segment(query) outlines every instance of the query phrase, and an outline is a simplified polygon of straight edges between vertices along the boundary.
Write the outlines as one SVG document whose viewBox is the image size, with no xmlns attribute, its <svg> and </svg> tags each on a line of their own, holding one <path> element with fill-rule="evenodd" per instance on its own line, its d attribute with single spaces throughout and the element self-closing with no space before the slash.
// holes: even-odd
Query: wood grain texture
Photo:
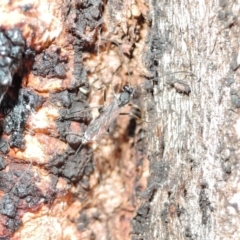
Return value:
<svg viewBox="0 0 240 240">
<path fill-rule="evenodd" d="M 136 221 L 136 239 L 234 239 L 239 238 L 238 192 L 239 182 L 238 160 L 239 142 L 238 124 L 239 120 L 238 97 L 239 82 L 238 78 L 239 72 L 239 42 L 238 38 L 239 26 L 239 3 L 231 1 L 150 1 L 150 10 L 152 18 L 152 27 L 149 37 L 150 46 L 145 58 L 150 70 L 157 72 L 158 85 L 154 86 L 153 111 L 149 113 L 149 118 L 154 120 L 149 129 L 150 177 L 147 190 L 139 194 L 147 199 L 146 202 L 151 202 L 150 206 L 145 207 L 145 216 L 141 214 L 142 210 L 136 215 L 141 218 Z M 174 74 L 174 78 L 183 81 L 192 91 L 187 95 L 175 90 L 173 85 L 169 86 L 168 82 L 173 76 L 159 77 L 172 72 L 179 71 L 186 71 L 195 74 Z M 156 61 L 155 65 L 150 63 Z"/>
</svg>

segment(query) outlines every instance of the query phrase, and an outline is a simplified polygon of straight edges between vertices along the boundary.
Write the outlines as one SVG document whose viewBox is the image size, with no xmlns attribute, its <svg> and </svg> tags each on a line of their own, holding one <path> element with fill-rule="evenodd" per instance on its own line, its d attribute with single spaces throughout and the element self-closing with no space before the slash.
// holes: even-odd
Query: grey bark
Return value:
<svg viewBox="0 0 240 240">
<path fill-rule="evenodd" d="M 136 239 L 240 239 L 239 190 L 239 143 L 240 128 L 239 111 L 240 104 L 239 91 L 239 29 L 239 2 L 225 1 L 150 1 L 150 16 L 152 16 L 152 26 L 148 41 L 148 50 L 145 56 L 145 63 L 148 67 L 156 83 L 154 89 L 154 95 L 145 106 L 148 113 L 149 126 L 148 131 L 148 150 L 151 176 L 148 182 L 148 188 L 139 194 L 144 200 L 133 221 L 133 227 Z M 168 74 L 185 70 L 186 73 Z"/>
</svg>

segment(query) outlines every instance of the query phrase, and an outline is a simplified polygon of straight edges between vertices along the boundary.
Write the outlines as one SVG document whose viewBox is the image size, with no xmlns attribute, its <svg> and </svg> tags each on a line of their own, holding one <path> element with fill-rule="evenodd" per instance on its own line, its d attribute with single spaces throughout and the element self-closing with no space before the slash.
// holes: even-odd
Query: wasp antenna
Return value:
<svg viewBox="0 0 240 240">
<path fill-rule="evenodd" d="M 103 38 L 100 39 L 106 41 L 107 41 L 112 43 L 116 45 L 119 49 L 122 56 L 124 62 L 126 66 L 129 66 L 128 65 L 124 58 L 124 55 L 121 44 L 114 40 Z M 129 67 L 127 67 L 128 76 L 128 78 L 130 78 L 130 74 Z"/>
<path fill-rule="evenodd" d="M 161 78 L 162 78 L 162 77 L 171 75 L 181 73 L 190 74 L 188 75 L 194 76 L 199 82 L 199 78 L 196 76 L 197 75 L 192 72 L 188 71 L 175 71 L 177 72 L 172 72 L 164 74 L 158 77 Z"/>
</svg>

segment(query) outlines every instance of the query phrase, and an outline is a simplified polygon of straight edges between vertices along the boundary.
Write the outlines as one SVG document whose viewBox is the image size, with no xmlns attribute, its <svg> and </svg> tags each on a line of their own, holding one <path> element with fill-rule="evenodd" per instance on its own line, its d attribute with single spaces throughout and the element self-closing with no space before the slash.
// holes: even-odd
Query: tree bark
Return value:
<svg viewBox="0 0 240 240">
<path fill-rule="evenodd" d="M 148 40 L 148 51 L 145 58 L 150 70 L 156 77 L 156 84 L 154 88 L 154 96 L 149 103 L 152 107 L 148 114 L 148 118 L 151 122 L 148 131 L 150 170 L 150 176 L 147 189 L 139 194 L 147 199 L 139 209 L 134 221 L 133 226 L 136 232 L 136 239 L 240 239 L 238 207 L 239 209 L 239 163 L 238 159 L 239 145 L 239 79 L 239 42 L 238 38 L 239 28 L 239 2 L 213 1 L 208 2 L 198 1 L 150 1 L 150 11 L 152 18 L 152 24 Z M 180 73 L 173 74 L 174 72 L 187 71 Z"/>
<path fill-rule="evenodd" d="M 202 239 L 240 239 L 238 207 L 239 197 L 239 166 L 238 162 L 239 140 L 239 112 L 240 102 L 238 76 L 239 68 L 239 3 L 224 1 L 214 2 L 188 1 L 133 1 L 77 1 L 42 1 L 29 4 L 20 1 L 4 2 L 0 5 L 1 19 L 0 43 L 1 43 L 0 61 L 5 58 L 9 60 L 0 71 L 0 98 L 4 96 L 1 108 L 4 114 L 0 150 L 0 237 L 4 239 Z M 82 141 L 75 135 L 84 133 L 91 119 L 101 114 L 97 111 L 89 115 L 89 107 L 103 106 L 103 86 L 106 90 L 105 107 L 114 100 L 113 89 L 118 94 L 126 83 L 136 89 L 132 102 L 140 107 L 142 125 L 133 117 L 119 116 L 109 128 L 108 133 L 77 150 Z M 12 83 L 5 88 L 3 74 L 9 70 Z M 135 109 L 133 116 L 139 114 L 139 109 Z M 125 112 L 134 111 L 126 107 Z"/>
</svg>

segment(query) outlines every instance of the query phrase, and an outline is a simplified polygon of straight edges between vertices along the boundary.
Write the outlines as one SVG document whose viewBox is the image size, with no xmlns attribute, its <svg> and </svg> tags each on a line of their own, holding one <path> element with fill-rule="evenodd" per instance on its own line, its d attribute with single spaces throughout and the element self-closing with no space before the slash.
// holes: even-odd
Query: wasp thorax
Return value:
<svg viewBox="0 0 240 240">
<path fill-rule="evenodd" d="M 121 107 L 129 103 L 130 100 L 133 93 L 133 88 L 128 85 L 125 85 L 123 88 L 124 91 L 121 93 L 120 93 L 118 101 L 118 106 Z"/>
</svg>

